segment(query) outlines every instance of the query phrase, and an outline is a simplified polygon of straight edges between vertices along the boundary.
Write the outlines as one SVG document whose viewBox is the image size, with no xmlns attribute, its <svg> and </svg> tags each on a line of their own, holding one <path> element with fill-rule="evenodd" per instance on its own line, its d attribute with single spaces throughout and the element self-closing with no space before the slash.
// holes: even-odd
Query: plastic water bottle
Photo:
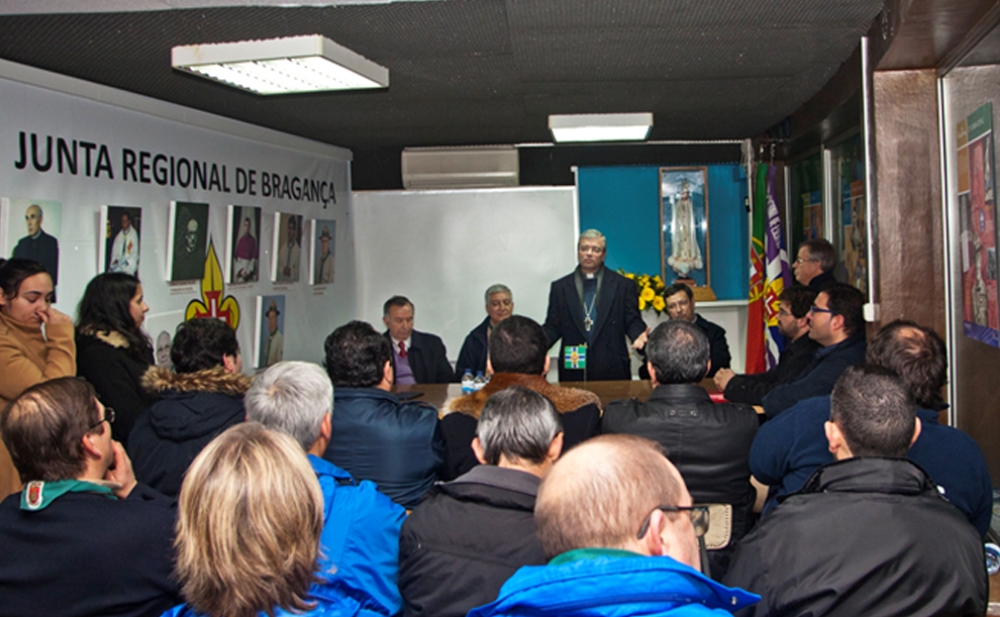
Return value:
<svg viewBox="0 0 1000 617">
<path fill-rule="evenodd" d="M 473 390 L 477 391 L 484 387 L 487 382 L 486 378 L 484 376 L 483 371 L 478 371 L 473 383 Z"/>
<path fill-rule="evenodd" d="M 474 379 L 473 375 L 470 369 L 466 369 L 464 373 L 461 381 L 462 391 L 463 394 L 469 394 L 475 390 Z"/>
</svg>

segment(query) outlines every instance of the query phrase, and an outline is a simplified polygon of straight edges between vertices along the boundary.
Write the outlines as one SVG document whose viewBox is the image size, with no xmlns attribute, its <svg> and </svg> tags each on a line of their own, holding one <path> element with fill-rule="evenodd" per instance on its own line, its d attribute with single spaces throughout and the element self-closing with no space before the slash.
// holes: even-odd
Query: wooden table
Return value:
<svg viewBox="0 0 1000 617">
<path fill-rule="evenodd" d="M 621 381 L 598 381 L 561 383 L 557 385 L 588 390 L 598 395 L 604 408 L 613 400 L 635 398 L 644 401 L 648 398 L 652 390 L 650 380 L 623 380 Z M 440 410 L 444 408 L 446 402 L 461 395 L 461 385 L 457 383 L 448 384 L 428 384 L 400 385 L 394 386 L 393 391 L 399 394 L 404 394 L 410 392 L 422 393 L 417 399 L 431 404 Z M 719 390 L 711 379 L 702 380 L 701 385 L 711 394 L 717 394 Z"/>
</svg>

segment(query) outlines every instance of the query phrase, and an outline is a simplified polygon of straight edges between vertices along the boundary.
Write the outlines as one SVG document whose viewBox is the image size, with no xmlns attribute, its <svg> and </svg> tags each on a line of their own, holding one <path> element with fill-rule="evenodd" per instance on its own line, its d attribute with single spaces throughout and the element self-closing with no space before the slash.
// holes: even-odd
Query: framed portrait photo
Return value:
<svg viewBox="0 0 1000 617">
<path fill-rule="evenodd" d="M 167 281 L 173 282 L 201 280 L 204 275 L 205 263 L 208 241 L 208 228 L 209 204 L 173 201 L 170 205 L 168 232 Z"/>
<path fill-rule="evenodd" d="M 291 213 L 275 213 L 275 227 L 273 237 L 272 268 L 271 281 L 279 283 L 294 283 L 300 281 L 303 235 L 303 216 Z"/>
<path fill-rule="evenodd" d="M 663 281 L 679 280 L 695 287 L 709 287 L 711 283 L 709 256 L 708 200 L 707 167 L 665 167 L 660 169 L 661 266 Z"/>
<path fill-rule="evenodd" d="M 59 240 L 61 232 L 62 214 L 61 202 L 49 200 L 33 199 L 3 198 L 0 203 L 3 213 L 3 239 L 2 256 L 6 258 L 20 258 L 33 260 L 41 264 L 50 275 L 54 285 L 58 286 L 59 274 Z"/>
<path fill-rule="evenodd" d="M 312 219 L 311 224 L 312 247 L 310 265 L 310 282 L 315 285 L 325 285 L 334 283 L 336 221 L 332 219 Z"/>
<path fill-rule="evenodd" d="M 223 269 L 225 273 L 227 283 L 238 284 L 254 283 L 259 280 L 261 225 L 261 208 L 248 206 L 230 205 L 227 214 L 227 226 L 226 265 Z"/>
<path fill-rule="evenodd" d="M 284 295 L 263 295 L 257 297 L 257 320 L 254 339 L 255 347 L 254 352 L 255 368 L 263 369 L 283 360 L 283 346 L 284 316 L 286 303 Z"/>
<path fill-rule="evenodd" d="M 139 272 L 142 219 L 142 211 L 141 207 L 105 205 L 101 207 L 100 226 L 103 231 L 102 241 L 98 243 L 99 259 L 99 272 L 119 272 L 137 276 Z"/>
</svg>

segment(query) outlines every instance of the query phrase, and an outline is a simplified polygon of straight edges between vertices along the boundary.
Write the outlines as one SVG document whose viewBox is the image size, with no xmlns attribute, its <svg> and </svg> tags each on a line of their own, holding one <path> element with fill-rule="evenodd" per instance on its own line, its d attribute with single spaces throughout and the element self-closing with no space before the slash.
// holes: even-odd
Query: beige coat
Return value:
<svg viewBox="0 0 1000 617">
<path fill-rule="evenodd" d="M 0 408 L 4 407 L 29 387 L 47 380 L 76 374 L 76 351 L 73 325 L 69 323 L 47 327 L 48 341 L 44 338 L 38 326 L 14 320 L 0 312 Z M 5 446 L 0 441 L 0 500 L 21 488 L 20 480 Z"/>
</svg>

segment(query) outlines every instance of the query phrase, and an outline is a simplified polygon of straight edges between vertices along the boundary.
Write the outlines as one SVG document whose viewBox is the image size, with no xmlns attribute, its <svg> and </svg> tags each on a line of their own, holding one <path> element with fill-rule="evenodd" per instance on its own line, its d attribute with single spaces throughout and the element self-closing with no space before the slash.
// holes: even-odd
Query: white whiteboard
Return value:
<svg viewBox="0 0 1000 617">
<path fill-rule="evenodd" d="M 415 305 L 415 329 L 441 335 L 447 347 L 449 360 L 455 362 L 466 335 L 486 317 L 483 293 L 492 284 L 503 283 L 513 291 L 516 314 L 526 315 L 542 323 L 545 318 L 550 282 L 569 273 L 575 266 L 578 217 L 574 186 L 430 191 L 355 192 L 351 204 L 354 227 L 358 318 L 372 323 L 380 331 L 384 329 L 381 320 L 383 303 L 394 294 L 407 296 Z"/>
</svg>

